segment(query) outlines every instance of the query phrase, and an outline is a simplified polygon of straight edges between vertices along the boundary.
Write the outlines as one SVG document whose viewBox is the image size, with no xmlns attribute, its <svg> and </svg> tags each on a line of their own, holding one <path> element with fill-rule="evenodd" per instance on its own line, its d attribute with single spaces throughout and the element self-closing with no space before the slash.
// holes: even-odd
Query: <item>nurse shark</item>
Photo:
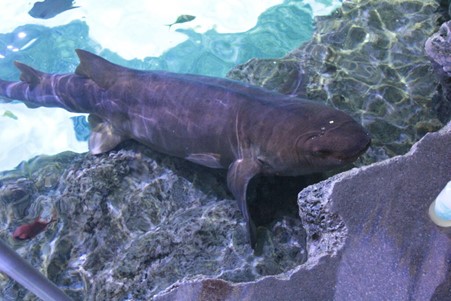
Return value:
<svg viewBox="0 0 451 301">
<path fill-rule="evenodd" d="M 22 100 L 29 108 L 44 107 L 59 107 L 71 112 L 88 113 L 91 130 L 89 141 L 89 151 L 94 155 L 110 151 L 124 140 L 133 139 L 161 153 L 182 158 L 208 167 L 228 169 L 227 178 L 228 187 L 236 199 L 246 222 L 251 247 L 256 245 L 256 227 L 250 216 L 246 199 L 247 185 L 253 177 L 260 174 L 269 175 L 295 176 L 325 171 L 353 162 L 369 147 L 371 140 L 366 130 L 346 113 L 315 102 L 270 91 L 243 83 L 227 79 L 159 71 L 144 71 L 131 69 L 114 64 L 92 53 L 76 49 L 80 63 L 73 74 L 50 74 L 39 71 L 19 62 L 14 63 L 21 72 L 20 81 L 15 82 L 0 80 L 0 97 L 9 99 Z"/>
</svg>

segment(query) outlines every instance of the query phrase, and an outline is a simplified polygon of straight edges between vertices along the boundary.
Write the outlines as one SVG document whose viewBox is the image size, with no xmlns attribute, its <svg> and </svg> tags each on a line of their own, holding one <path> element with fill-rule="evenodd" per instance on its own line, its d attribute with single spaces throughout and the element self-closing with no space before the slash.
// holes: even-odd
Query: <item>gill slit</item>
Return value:
<svg viewBox="0 0 451 301">
<path fill-rule="evenodd" d="M 237 160 L 239 160 L 243 159 L 243 153 L 242 146 L 240 142 L 239 127 L 239 116 L 240 112 L 238 111 L 236 116 L 235 123 L 235 132 L 237 144 L 237 149 L 238 153 L 237 156 Z"/>
<path fill-rule="evenodd" d="M 308 135 L 310 135 L 315 132 L 314 131 L 310 131 L 308 132 L 298 136 L 295 141 L 295 152 L 298 159 L 298 162 L 307 162 L 307 164 L 310 168 L 311 167 L 313 166 L 308 157 L 309 156 L 305 156 L 303 152 L 299 152 L 297 147 L 299 142 L 301 139 L 302 138 Z M 309 140 L 313 138 L 313 137 L 317 137 L 319 135 L 315 135 L 310 137 L 306 140 Z"/>
</svg>

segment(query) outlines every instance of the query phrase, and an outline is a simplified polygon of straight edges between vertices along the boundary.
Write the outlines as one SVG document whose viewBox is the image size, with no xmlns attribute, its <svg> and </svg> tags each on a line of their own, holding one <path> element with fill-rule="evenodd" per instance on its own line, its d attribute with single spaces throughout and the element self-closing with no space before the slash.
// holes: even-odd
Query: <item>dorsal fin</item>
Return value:
<svg viewBox="0 0 451 301">
<path fill-rule="evenodd" d="M 116 81 L 118 75 L 117 73 L 127 68 L 125 68 L 118 65 L 112 63 L 106 60 L 101 57 L 87 51 L 79 49 L 76 49 L 76 52 L 80 60 L 80 63 L 76 69 L 75 74 L 86 77 L 91 79 L 102 88 L 107 89 L 113 85 Z"/>
<path fill-rule="evenodd" d="M 22 63 L 15 61 L 14 63 L 17 68 L 21 71 L 20 80 L 25 82 L 27 83 L 33 88 L 40 83 L 41 80 L 44 73 L 34 69 L 31 67 Z"/>
</svg>

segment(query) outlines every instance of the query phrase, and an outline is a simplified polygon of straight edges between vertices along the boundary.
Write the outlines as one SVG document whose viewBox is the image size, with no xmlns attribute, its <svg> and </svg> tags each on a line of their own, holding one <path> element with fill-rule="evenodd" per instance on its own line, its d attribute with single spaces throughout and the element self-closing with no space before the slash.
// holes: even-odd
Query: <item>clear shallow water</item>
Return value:
<svg viewBox="0 0 451 301">
<path fill-rule="evenodd" d="M 152 5 L 148 1 L 136 0 L 124 6 L 121 1 L 75 1 L 76 7 L 47 20 L 32 18 L 28 13 L 34 3 L 18 5 L 17 1 L 9 0 L 4 2 L 0 15 L 3 21 L 0 27 L 0 78 L 18 80 L 18 71 L 14 68 L 13 61 L 19 60 L 43 71 L 57 73 L 73 72 L 78 63 L 74 48 L 88 49 L 122 65 L 142 69 L 154 69 L 219 76 L 224 76 L 234 66 L 253 58 L 274 58 L 281 57 L 311 38 L 313 30 L 313 16 L 327 14 L 340 5 L 340 1 L 323 0 L 319 1 L 273 0 L 216 2 L 208 0 L 188 2 L 171 0 Z M 79 140 L 86 136 L 83 119 L 74 114 L 57 109 L 40 109 L 31 110 L 20 104 L 4 104 L 0 102 L 0 143 L 3 147 L 0 156 L 0 170 L 12 169 L 23 160 L 42 154 L 54 154 L 67 150 L 78 152 L 87 151 L 87 143 Z M 169 29 L 165 25 L 172 22 L 181 14 L 190 14 L 197 17 L 193 21 L 175 25 Z M 17 118 L 2 116 L 5 112 L 12 112 Z"/>
</svg>

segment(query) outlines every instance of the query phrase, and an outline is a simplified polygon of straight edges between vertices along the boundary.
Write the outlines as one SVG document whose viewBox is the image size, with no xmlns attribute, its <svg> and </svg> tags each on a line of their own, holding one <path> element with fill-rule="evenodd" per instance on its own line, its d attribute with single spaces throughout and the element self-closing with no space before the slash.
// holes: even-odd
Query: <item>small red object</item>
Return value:
<svg viewBox="0 0 451 301">
<path fill-rule="evenodd" d="M 34 238 L 37 235 L 46 229 L 49 224 L 57 220 L 57 218 L 56 212 L 55 210 L 50 221 L 41 220 L 39 215 L 34 222 L 27 224 L 22 225 L 16 228 L 12 235 L 14 239 L 19 240 L 25 240 Z"/>
</svg>

